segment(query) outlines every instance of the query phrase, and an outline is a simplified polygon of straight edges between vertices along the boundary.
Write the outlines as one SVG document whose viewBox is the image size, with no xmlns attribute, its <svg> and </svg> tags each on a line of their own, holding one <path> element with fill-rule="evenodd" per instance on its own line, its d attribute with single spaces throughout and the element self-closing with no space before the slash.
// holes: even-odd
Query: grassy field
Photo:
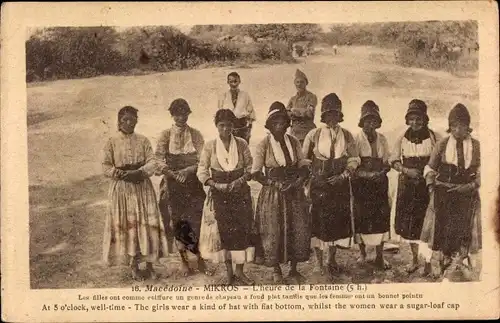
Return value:
<svg viewBox="0 0 500 323">
<path fill-rule="evenodd" d="M 154 146 L 161 131 L 171 126 L 172 122 L 166 109 L 172 100 L 181 96 L 189 102 L 193 111 L 188 123 L 202 132 L 207 140 L 216 136 L 213 118 L 216 108 L 216 94 L 226 89 L 225 77 L 233 68 L 228 67 L 124 77 L 107 76 L 89 79 L 67 80 L 28 85 L 28 127 L 30 198 L 30 267 L 32 288 L 60 288 L 125 287 L 131 285 L 120 268 L 103 268 L 99 263 L 106 210 L 108 182 L 101 176 L 100 151 L 106 138 L 116 130 L 116 113 L 123 105 L 133 105 L 139 109 L 139 122 L 136 131 L 147 136 Z M 432 129 L 442 132 L 446 129 L 448 112 L 454 103 L 461 102 L 468 106 L 472 115 L 473 127 L 477 129 L 478 120 L 478 77 L 459 78 L 448 73 L 398 67 L 392 63 L 393 54 L 380 49 L 361 47 L 340 48 L 339 54 L 335 56 L 327 52 L 307 58 L 295 64 L 238 68 L 242 81 L 241 88 L 249 92 L 257 112 L 258 120 L 254 127 L 251 148 L 265 135 L 263 124 L 270 104 L 277 99 L 285 103 L 294 93 L 293 78 L 296 67 L 301 69 L 309 76 L 309 89 L 320 99 L 330 92 L 336 92 L 342 100 L 345 117 L 344 127 L 357 133 L 361 105 L 370 98 L 380 106 L 383 123 L 380 131 L 387 136 L 390 144 L 405 129 L 404 118 L 408 102 L 413 98 L 420 98 L 428 103 Z M 335 281 L 340 282 L 405 282 L 426 281 L 417 274 L 409 276 L 403 271 L 410 258 L 408 247 L 404 244 L 399 254 L 387 255 L 394 268 L 384 273 L 375 271 L 370 264 L 360 266 L 356 264 L 357 250 L 340 250 L 339 262 L 347 268 Z M 158 271 L 167 272 L 172 276 L 161 282 L 198 285 L 219 281 L 224 273 L 222 264 L 214 277 L 207 278 L 200 274 L 187 278 L 178 277 L 177 272 L 180 259 L 172 254 Z M 270 269 L 249 264 L 247 271 L 260 283 L 272 282 Z M 314 272 L 312 262 L 299 265 L 299 269 L 311 283 L 327 282 L 325 278 Z M 251 184 L 256 197 L 259 189 L 258 184 Z M 391 192 L 394 192 L 394 174 L 391 173 Z M 156 177 L 152 181 L 157 185 L 160 179 Z"/>
</svg>

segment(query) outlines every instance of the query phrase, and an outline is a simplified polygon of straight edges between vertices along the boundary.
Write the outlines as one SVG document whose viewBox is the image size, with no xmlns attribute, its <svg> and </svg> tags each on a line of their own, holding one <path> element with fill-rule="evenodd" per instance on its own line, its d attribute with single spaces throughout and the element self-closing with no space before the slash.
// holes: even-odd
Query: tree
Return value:
<svg viewBox="0 0 500 323">
<path fill-rule="evenodd" d="M 113 47 L 117 40 L 118 34 L 114 28 L 110 27 L 56 27 L 46 29 L 41 33 L 37 33 L 31 36 L 26 45 L 27 53 L 27 65 L 29 70 L 34 71 L 39 77 L 43 78 L 47 75 L 51 76 L 53 75 L 59 78 L 88 77 L 108 73 L 114 73 L 118 71 L 122 62 L 122 57 L 118 51 Z"/>
<path fill-rule="evenodd" d="M 321 27 L 316 24 L 252 24 L 248 25 L 240 25 L 236 28 L 244 35 L 251 37 L 254 41 L 258 41 L 260 39 L 268 39 L 286 43 L 289 49 L 291 50 L 294 42 L 299 41 L 316 39 L 321 32 Z"/>
</svg>

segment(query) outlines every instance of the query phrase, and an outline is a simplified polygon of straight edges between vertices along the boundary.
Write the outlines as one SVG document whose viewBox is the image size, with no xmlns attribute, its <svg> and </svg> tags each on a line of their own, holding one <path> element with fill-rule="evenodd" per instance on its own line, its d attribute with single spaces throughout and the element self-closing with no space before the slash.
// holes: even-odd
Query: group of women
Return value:
<svg viewBox="0 0 500 323">
<path fill-rule="evenodd" d="M 391 224 L 387 174 L 392 168 L 399 173 L 395 225 L 395 232 L 410 243 L 413 259 L 407 270 L 410 274 L 419 268 L 419 254 L 425 254 L 424 274 L 440 277 L 453 261 L 460 265 L 467 258 L 471 267 L 475 268 L 474 257 L 481 248 L 479 142 L 471 136 L 469 111 L 459 103 L 450 110 L 448 136 L 440 139 L 429 127 L 426 102 L 416 99 L 410 101 L 405 119 L 408 128 L 396 141 L 395 148 L 390 151 L 386 137 L 377 131 L 382 122 L 378 105 L 370 100 L 362 104 L 359 122 L 360 132 L 355 136 L 339 125 L 343 121 L 342 102 L 334 92 L 322 98 L 320 109 L 322 127 L 314 124 L 317 97 L 306 89 L 308 78 L 298 69 L 295 76 L 297 93 L 286 106 L 280 102 L 271 103 L 264 127 L 270 132 L 257 144 L 254 154 L 250 153 L 248 143 L 255 115 L 249 95 L 239 89 L 240 77 L 234 72 L 228 75 L 229 91 L 222 96 L 214 121 L 219 136 L 206 142 L 200 132 L 186 124 L 191 110 L 185 99 L 174 99 L 169 109 L 175 124 L 161 134 L 155 152 L 147 138 L 133 131 L 138 121 L 137 109 L 129 106 L 122 108 L 118 115 L 118 134 L 109 139 L 104 149 L 103 163 L 105 175 L 112 179 L 109 192 L 110 204 L 104 235 L 104 260 L 110 264 L 114 254 L 130 265 L 133 278 L 157 277 L 153 264 L 166 252 L 170 251 L 167 236 L 172 233 L 182 261 L 181 273 L 190 274 L 187 251 L 196 255 L 199 271 L 212 276 L 205 260 L 226 263 L 227 283 L 253 284 L 253 280 L 244 273 L 244 264 L 252 262 L 273 268 L 274 283 L 283 283 L 282 264 L 290 263 L 288 276 L 292 283 L 305 282 L 296 265 L 310 259 L 312 248 L 315 252 L 319 271 L 333 278 L 341 268 L 336 260 L 337 249 L 350 248 L 354 243 L 359 246 L 361 263 L 367 260 L 366 246 L 376 246 L 375 264 L 382 270 L 392 267 L 384 257 L 384 244 L 389 238 Z M 248 182 L 258 181 L 262 186 L 254 207 Z M 154 174 L 163 176 L 158 200 L 150 178 Z M 217 229 L 213 241 L 199 240 L 214 224 Z M 146 261 L 146 276 L 140 274 L 138 263 Z"/>
</svg>

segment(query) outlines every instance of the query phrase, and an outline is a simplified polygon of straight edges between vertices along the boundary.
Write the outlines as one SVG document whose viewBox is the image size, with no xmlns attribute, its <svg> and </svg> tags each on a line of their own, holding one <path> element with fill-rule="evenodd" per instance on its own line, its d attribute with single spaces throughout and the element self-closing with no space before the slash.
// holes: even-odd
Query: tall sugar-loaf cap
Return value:
<svg viewBox="0 0 500 323">
<path fill-rule="evenodd" d="M 429 119 L 427 112 L 427 106 L 425 102 L 419 99 L 412 99 L 409 104 L 405 118 L 408 119 L 409 115 L 414 114 L 416 114 L 424 118 L 424 120 L 428 123 Z"/>
<path fill-rule="evenodd" d="M 340 118 L 339 122 L 343 121 L 342 104 L 342 102 L 336 93 L 330 93 L 325 96 L 322 100 L 321 105 L 321 121 L 324 122 L 323 117 L 325 113 L 330 112 L 336 112 L 339 114 Z"/>
<path fill-rule="evenodd" d="M 448 117 L 449 125 L 450 127 L 452 123 L 456 122 L 460 122 L 465 124 L 469 126 L 470 124 L 471 119 L 470 114 L 466 106 L 461 103 L 457 103 L 451 110 Z"/>
<path fill-rule="evenodd" d="M 370 100 L 368 100 L 362 105 L 361 109 L 361 113 L 360 120 L 358 125 L 359 127 L 363 127 L 363 121 L 366 117 L 371 116 L 373 116 L 377 118 L 380 123 L 382 123 L 382 120 L 380 116 L 380 112 L 379 107 L 374 101 Z"/>
</svg>

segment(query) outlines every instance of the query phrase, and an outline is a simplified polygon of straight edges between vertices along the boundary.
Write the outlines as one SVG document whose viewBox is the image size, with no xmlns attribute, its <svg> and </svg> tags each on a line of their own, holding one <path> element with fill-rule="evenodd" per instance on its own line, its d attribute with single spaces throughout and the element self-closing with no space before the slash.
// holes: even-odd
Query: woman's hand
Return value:
<svg viewBox="0 0 500 323">
<path fill-rule="evenodd" d="M 461 184 L 454 187 L 446 191 L 449 192 L 457 192 L 462 194 L 467 193 L 473 192 L 476 189 L 474 183 L 470 183 L 466 184 Z"/>
<path fill-rule="evenodd" d="M 341 174 L 332 176 L 326 180 L 331 185 L 337 185 L 339 184 L 350 177 L 350 171 L 346 170 Z"/>
<path fill-rule="evenodd" d="M 218 183 L 214 183 L 213 186 L 213 188 L 221 192 L 227 192 L 228 190 L 228 186 L 229 186 L 228 184 Z"/>
<path fill-rule="evenodd" d="M 381 181 L 385 176 L 386 178 L 386 171 L 382 170 L 384 171 L 373 172 L 372 179 L 372 180 L 377 181 Z"/>
<path fill-rule="evenodd" d="M 181 170 L 176 173 L 176 178 L 175 176 L 176 181 L 180 182 L 181 183 L 185 183 L 187 179 L 187 172 L 185 170 Z"/>
<path fill-rule="evenodd" d="M 143 170 L 129 170 L 131 171 L 127 171 L 123 172 L 125 173 L 122 178 L 123 180 L 131 182 L 138 182 L 144 179 L 144 173 L 141 171 Z"/>
<path fill-rule="evenodd" d="M 246 176 L 244 176 L 232 182 L 228 185 L 228 191 L 231 192 L 239 190 L 246 182 Z"/>
<path fill-rule="evenodd" d="M 123 180 L 126 173 L 126 172 L 120 169 L 116 169 L 115 171 L 115 175 L 117 179 Z"/>
<path fill-rule="evenodd" d="M 418 169 L 410 168 L 403 167 L 402 173 L 411 178 L 416 179 L 422 178 L 422 174 Z"/>
</svg>

